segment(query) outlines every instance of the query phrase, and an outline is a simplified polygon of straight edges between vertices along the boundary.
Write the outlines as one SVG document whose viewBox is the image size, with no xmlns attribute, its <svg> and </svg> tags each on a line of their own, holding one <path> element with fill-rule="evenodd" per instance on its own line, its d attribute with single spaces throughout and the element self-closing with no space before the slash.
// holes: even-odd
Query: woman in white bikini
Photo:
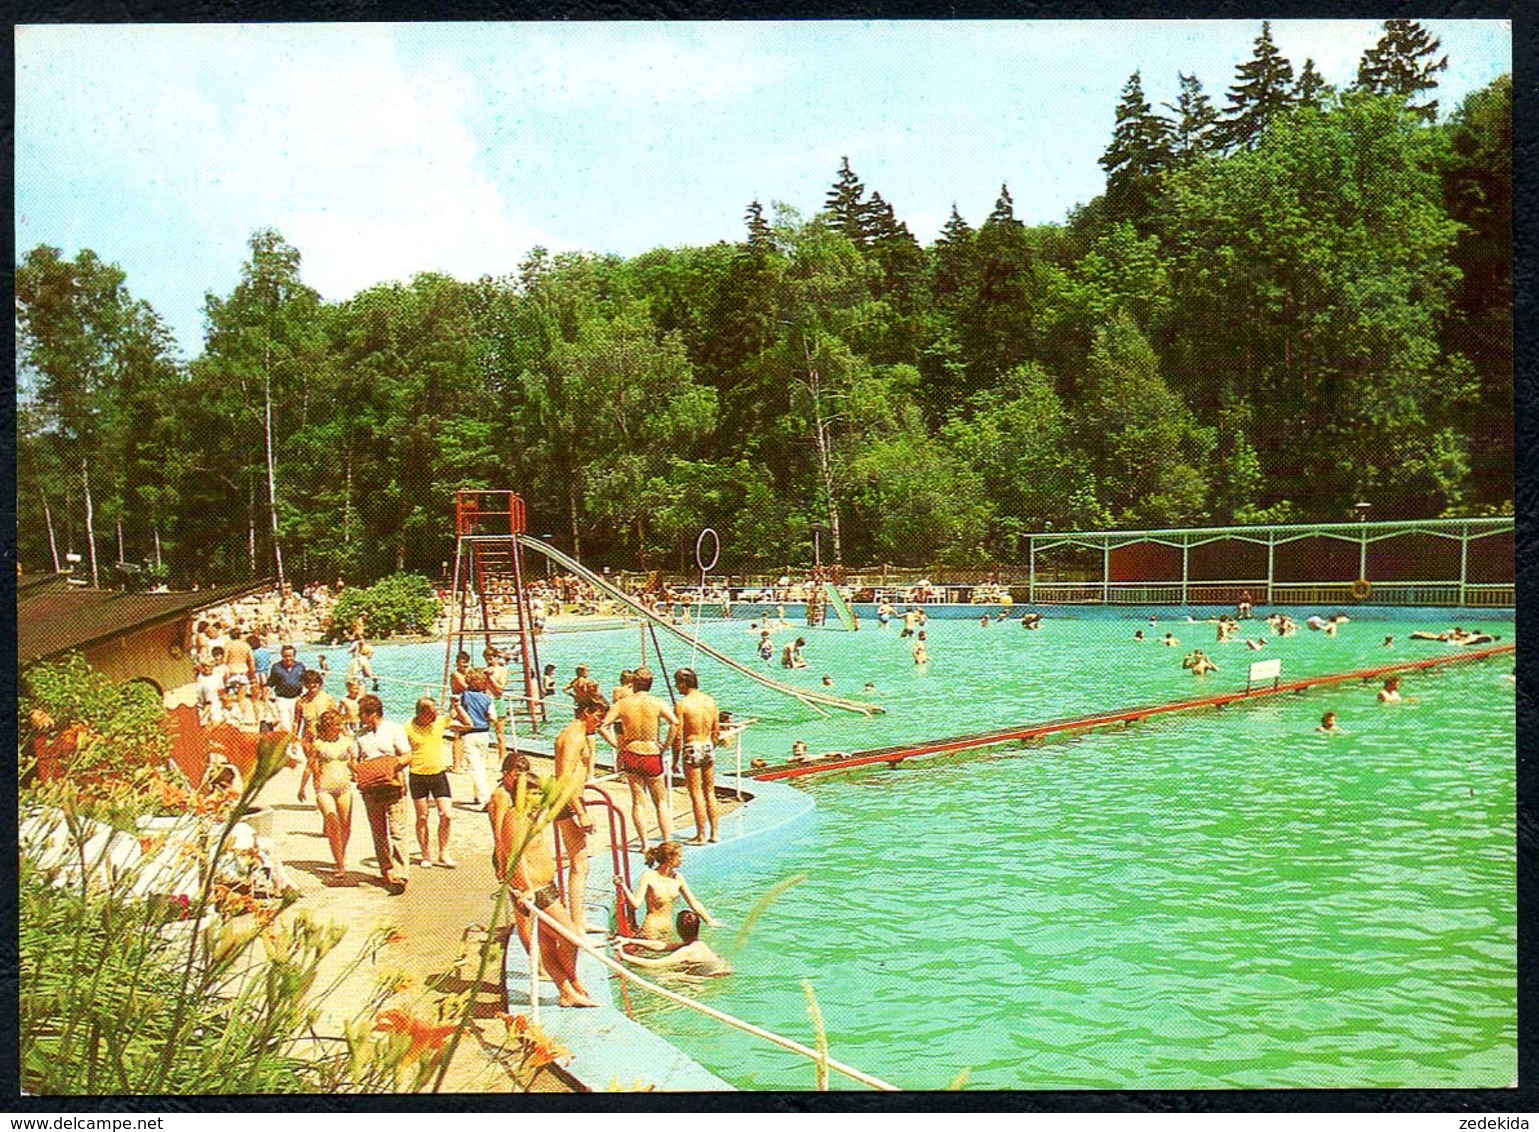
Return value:
<svg viewBox="0 0 1539 1132">
<path fill-rule="evenodd" d="M 686 880 L 677 872 L 684 858 L 679 842 L 669 840 L 652 847 L 646 854 L 647 871 L 643 873 L 635 893 L 626 887 L 621 877 L 615 877 L 617 889 L 635 910 L 646 909 L 640 929 L 641 939 L 664 940 L 669 937 L 673 924 L 673 905 L 681 894 L 690 907 L 710 926 L 720 926 L 690 891 Z"/>
<path fill-rule="evenodd" d="M 353 788 L 350 768 L 357 750 L 355 736 L 344 730 L 341 713 L 334 709 L 323 711 L 317 722 L 314 735 L 307 743 L 309 757 L 298 793 L 299 802 L 305 800 L 306 786 L 313 776 L 316 786 L 316 804 L 323 817 L 323 826 L 335 860 L 334 876 L 339 878 L 346 873 L 346 853 L 350 837 L 353 802 Z"/>
</svg>

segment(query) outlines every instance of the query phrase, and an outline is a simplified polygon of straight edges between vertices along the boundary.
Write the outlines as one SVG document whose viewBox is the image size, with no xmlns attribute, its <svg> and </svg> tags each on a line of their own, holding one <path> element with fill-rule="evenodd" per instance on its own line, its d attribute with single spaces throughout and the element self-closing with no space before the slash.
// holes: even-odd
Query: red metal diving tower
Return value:
<svg viewBox="0 0 1539 1132">
<path fill-rule="evenodd" d="M 516 703 L 512 717 L 525 719 L 536 732 L 547 716 L 540 690 L 540 667 L 529 598 L 524 585 L 523 558 L 519 538 L 527 529 L 525 502 L 520 495 L 511 491 L 463 490 L 456 491 L 456 551 L 451 595 L 447 612 L 448 628 L 443 676 L 443 696 L 447 703 L 454 659 L 469 637 L 482 636 L 485 646 L 503 648 L 510 637 L 516 645 L 510 657 L 522 671 L 522 693 L 513 692 L 513 680 L 504 696 Z"/>
</svg>

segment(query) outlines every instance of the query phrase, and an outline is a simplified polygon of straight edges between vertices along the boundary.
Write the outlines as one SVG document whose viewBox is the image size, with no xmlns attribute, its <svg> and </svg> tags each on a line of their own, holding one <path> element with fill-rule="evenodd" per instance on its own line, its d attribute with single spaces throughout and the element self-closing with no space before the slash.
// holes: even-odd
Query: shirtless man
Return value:
<svg viewBox="0 0 1539 1132">
<path fill-rule="evenodd" d="M 517 929 L 526 951 L 530 951 L 533 915 L 531 905 L 577 934 L 577 929 L 560 900 L 550 826 L 533 833 L 530 828 L 533 815 L 526 812 L 529 791 L 539 787 L 524 756 L 516 752 L 506 756 L 502 765 L 502 779 L 487 808 L 494 839 L 493 862 L 498 880 L 511 888 Z M 539 960 L 557 985 L 561 1007 L 592 1007 L 597 1005 L 577 977 L 577 946 L 549 927 L 541 926 L 539 933 Z"/>
<path fill-rule="evenodd" d="M 599 692 L 597 681 L 590 679 L 588 666 L 584 665 L 578 665 L 575 670 L 574 678 L 563 688 L 563 692 L 571 696 L 575 704 Z"/>
<path fill-rule="evenodd" d="M 488 681 L 488 693 L 495 699 L 502 699 L 509 681 L 509 671 L 503 663 L 504 655 L 499 650 L 489 647 L 484 652 L 485 667 Z"/>
<path fill-rule="evenodd" d="M 643 666 L 632 674 L 630 694 L 615 700 L 604 717 L 598 733 L 619 750 L 618 763 L 625 775 L 632 795 L 632 816 L 643 853 L 646 847 L 646 802 L 653 809 L 663 842 L 672 840 L 671 799 L 665 803 L 662 745 L 659 741 L 659 719 L 665 719 L 675 730 L 681 723 L 669 705 L 649 693 L 655 677 L 649 668 Z M 623 728 L 623 742 L 614 734 L 616 722 Z"/>
<path fill-rule="evenodd" d="M 452 719 L 455 715 L 460 696 L 468 689 L 468 675 L 471 665 L 471 654 L 463 650 L 457 653 L 455 668 L 450 672 L 450 688 L 451 696 L 449 713 Z M 450 731 L 452 743 L 452 770 L 455 774 L 468 773 L 469 766 L 465 751 L 463 732 L 459 727 L 451 724 Z"/>
<path fill-rule="evenodd" d="M 227 684 L 234 689 L 240 718 L 244 721 L 249 713 L 254 723 L 256 714 L 254 706 L 248 714 L 248 703 L 257 678 L 253 651 L 245 638 L 233 632 L 225 649 L 225 661 L 228 672 Z"/>
<path fill-rule="evenodd" d="M 673 945 L 660 941 L 638 939 L 628 941 L 619 951 L 620 957 L 634 966 L 659 970 L 675 970 L 685 974 L 700 977 L 726 976 L 732 973 L 732 968 L 726 960 L 698 938 L 702 919 L 695 913 L 687 910 L 679 912 L 675 922 L 682 943 Z"/>
<path fill-rule="evenodd" d="M 672 744 L 675 770 L 682 756 L 685 778 L 691 801 L 696 831 L 693 844 L 718 841 L 719 810 L 714 788 L 714 752 L 720 741 L 719 713 L 716 701 L 700 689 L 697 673 L 692 668 L 680 668 L 675 675 L 675 684 L 681 696 L 675 705 L 681 725 L 672 732 Z"/>
<path fill-rule="evenodd" d="M 593 695 L 576 705 L 574 720 L 559 733 L 554 742 L 554 773 L 566 786 L 570 799 L 555 819 L 570 861 L 567 889 L 570 918 L 582 933 L 586 934 L 585 898 L 589 864 L 588 840 L 594 829 L 594 822 L 583 801 L 583 793 L 592 775 L 595 755 L 593 737 L 610 705 L 601 696 Z"/>
<path fill-rule="evenodd" d="M 1194 676 L 1200 676 L 1210 672 L 1216 672 L 1220 670 L 1218 665 L 1201 650 L 1197 650 L 1190 669 Z"/>
</svg>

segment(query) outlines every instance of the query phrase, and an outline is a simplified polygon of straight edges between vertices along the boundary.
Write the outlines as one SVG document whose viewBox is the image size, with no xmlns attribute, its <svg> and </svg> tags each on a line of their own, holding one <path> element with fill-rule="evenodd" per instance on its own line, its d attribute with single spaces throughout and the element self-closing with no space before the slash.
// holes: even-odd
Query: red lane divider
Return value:
<svg viewBox="0 0 1539 1132">
<path fill-rule="evenodd" d="M 975 734 L 875 749 L 817 763 L 789 764 L 762 769 L 749 775 L 753 780 L 770 781 L 840 771 L 855 767 L 885 763 L 892 765 L 913 757 L 955 752 L 1122 722 L 1135 722 L 1154 715 L 1212 707 L 1223 707 L 1232 703 L 1303 691 L 1313 687 L 1369 680 L 1393 673 L 1428 669 L 1454 663 L 1470 662 L 1515 652 L 1515 643 L 1451 655 L 1386 665 L 1344 673 L 1311 676 L 1272 687 L 1235 691 L 1196 699 L 1136 707 L 1090 716 L 1083 716 Z"/>
</svg>

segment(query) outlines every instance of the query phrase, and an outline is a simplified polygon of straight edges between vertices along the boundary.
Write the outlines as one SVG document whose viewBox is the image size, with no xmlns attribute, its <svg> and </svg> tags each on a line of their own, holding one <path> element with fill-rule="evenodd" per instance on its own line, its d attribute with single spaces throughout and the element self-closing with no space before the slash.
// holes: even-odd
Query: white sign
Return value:
<svg viewBox="0 0 1539 1132">
<path fill-rule="evenodd" d="M 1249 680 L 1253 683 L 1265 680 L 1274 680 L 1280 678 L 1282 661 L 1280 657 L 1252 663 L 1249 670 Z"/>
</svg>

